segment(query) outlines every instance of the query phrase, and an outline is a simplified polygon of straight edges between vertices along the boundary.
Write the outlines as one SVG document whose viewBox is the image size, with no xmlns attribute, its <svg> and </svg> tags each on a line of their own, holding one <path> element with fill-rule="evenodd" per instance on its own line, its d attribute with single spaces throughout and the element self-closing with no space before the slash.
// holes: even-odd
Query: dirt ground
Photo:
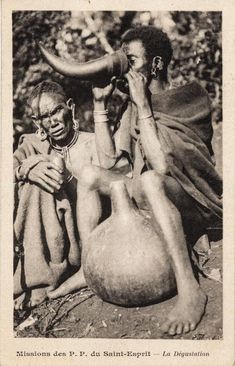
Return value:
<svg viewBox="0 0 235 366">
<path fill-rule="evenodd" d="M 107 303 L 103 301 L 95 295 L 88 289 L 86 289 L 57 300 L 47 301 L 43 303 L 31 311 L 15 311 L 14 322 L 15 337 L 52 337 L 56 338 L 60 337 L 73 338 L 116 338 L 177 339 L 222 339 L 223 335 L 222 328 L 222 241 L 212 242 L 209 249 L 201 253 L 200 260 L 201 267 L 203 271 L 199 276 L 200 283 L 202 288 L 208 297 L 208 301 L 204 317 L 194 332 L 179 336 L 169 336 L 161 332 L 160 325 L 174 305 L 176 297 L 155 305 L 148 306 L 140 308 L 126 308 Z M 215 127 L 215 133 L 213 142 L 215 153 L 217 160 L 217 169 L 221 174 L 221 123 Z"/>
<path fill-rule="evenodd" d="M 206 278 L 200 275 L 200 282 L 202 288 L 208 296 L 208 301 L 205 314 L 201 322 L 198 326 L 195 331 L 189 333 L 182 336 L 170 336 L 162 333 L 160 329 L 160 325 L 174 305 L 176 297 L 158 304 L 153 305 L 140 308 L 126 308 L 107 303 L 103 301 L 87 289 L 65 297 L 58 300 L 48 301 L 40 305 L 30 313 L 20 311 L 15 314 L 15 337 L 53 337 L 80 338 L 84 337 L 89 338 L 131 338 L 136 339 L 140 338 L 155 339 L 222 339 L 222 283 L 220 275 L 221 271 L 222 247 L 221 241 L 211 244 L 211 251 L 210 258 L 203 267 L 204 271 L 212 276 L 214 279 Z M 35 323 L 30 326 L 20 331 L 20 326 L 25 318 Z"/>
</svg>

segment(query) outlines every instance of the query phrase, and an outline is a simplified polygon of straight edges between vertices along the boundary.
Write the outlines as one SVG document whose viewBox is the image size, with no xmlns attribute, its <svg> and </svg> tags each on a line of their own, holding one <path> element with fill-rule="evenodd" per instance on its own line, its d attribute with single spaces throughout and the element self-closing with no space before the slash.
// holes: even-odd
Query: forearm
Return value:
<svg viewBox="0 0 235 366">
<path fill-rule="evenodd" d="M 114 141 L 111 134 L 111 131 L 107 115 L 101 114 L 106 110 L 106 106 L 104 102 L 94 102 L 94 112 L 95 132 L 95 136 L 97 153 L 101 168 L 102 167 L 108 169 L 114 165 L 116 161 L 117 157 L 115 145 Z"/>
<path fill-rule="evenodd" d="M 46 161 L 43 155 L 33 155 L 35 156 L 31 156 L 23 160 L 22 161 L 15 169 L 14 167 L 14 182 L 21 181 L 27 181 L 29 173 L 38 163 L 42 161 Z"/>
<path fill-rule="evenodd" d="M 138 113 L 139 119 L 138 121 L 140 130 L 141 141 L 147 160 L 151 165 L 153 169 L 157 170 L 160 174 L 167 174 L 168 168 L 164 153 L 162 149 L 158 134 L 158 130 L 156 122 L 153 117 L 151 109 L 147 101 L 143 105 L 137 106 Z"/>
<path fill-rule="evenodd" d="M 15 159 L 14 160 L 14 182 L 22 181 L 24 182 L 28 180 L 28 177 L 31 170 L 41 162 L 48 162 L 49 160 L 49 155 L 39 154 L 37 155 L 33 155 L 26 158 L 19 162 Z"/>
</svg>

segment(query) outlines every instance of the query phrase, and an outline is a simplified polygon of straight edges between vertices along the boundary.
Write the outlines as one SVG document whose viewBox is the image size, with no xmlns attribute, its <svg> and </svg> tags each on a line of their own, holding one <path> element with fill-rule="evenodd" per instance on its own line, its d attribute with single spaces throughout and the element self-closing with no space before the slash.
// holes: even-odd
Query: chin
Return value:
<svg viewBox="0 0 235 366">
<path fill-rule="evenodd" d="M 54 141 L 60 141 L 60 142 L 64 140 L 66 140 L 67 136 L 68 138 L 68 133 L 67 132 L 65 133 L 65 132 L 60 135 L 58 136 L 51 136 L 51 139 Z"/>
</svg>

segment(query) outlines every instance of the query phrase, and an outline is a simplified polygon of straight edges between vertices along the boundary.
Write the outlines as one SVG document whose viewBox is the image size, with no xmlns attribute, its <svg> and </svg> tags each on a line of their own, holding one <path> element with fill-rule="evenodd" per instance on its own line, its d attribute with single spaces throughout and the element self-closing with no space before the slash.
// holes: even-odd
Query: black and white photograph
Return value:
<svg viewBox="0 0 235 366">
<path fill-rule="evenodd" d="M 225 67 L 228 57 L 225 53 L 224 12 L 220 9 L 160 9 L 151 2 L 150 6 L 108 9 L 76 6 L 61 8 L 19 7 L 8 10 L 11 38 L 10 74 L 11 114 L 8 119 L 8 149 L 11 153 L 7 169 L 13 172 L 8 190 L 12 204 L 3 199 L 12 222 L 7 222 L 10 248 L 13 253 L 8 265 L 10 282 L 6 294 L 12 294 L 9 308 L 13 353 L 9 358 L 17 365 L 79 365 L 134 365 L 182 365 L 232 365 L 232 348 L 222 361 L 214 356 L 224 341 L 229 348 L 234 338 L 234 329 L 228 342 L 229 320 L 224 318 L 226 308 L 231 320 L 234 313 L 234 295 L 232 271 L 234 264 L 234 241 L 229 240 L 230 223 L 233 213 L 228 213 L 231 205 L 222 203 L 227 191 L 228 166 L 232 165 L 234 151 L 224 157 L 231 143 L 224 143 L 230 127 L 224 105 L 228 106 Z M 231 201 L 235 190 L 231 188 Z"/>
</svg>

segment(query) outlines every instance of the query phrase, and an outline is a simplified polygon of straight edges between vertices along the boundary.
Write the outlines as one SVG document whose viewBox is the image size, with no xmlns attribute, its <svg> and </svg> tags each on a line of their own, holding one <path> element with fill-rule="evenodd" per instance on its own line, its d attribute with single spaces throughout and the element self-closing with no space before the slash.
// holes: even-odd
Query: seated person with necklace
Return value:
<svg viewBox="0 0 235 366">
<path fill-rule="evenodd" d="M 21 136 L 18 147 L 14 154 L 15 204 L 14 211 L 14 240 L 15 244 L 14 269 L 14 295 L 19 301 L 17 306 L 33 306 L 43 301 L 46 297 L 46 289 L 50 286 L 54 287 L 80 267 L 80 251 L 76 212 L 77 187 L 80 173 L 85 164 L 94 164 L 99 165 L 93 133 L 80 132 L 78 122 L 75 118 L 75 106 L 72 100 L 67 98 L 63 89 L 59 84 L 49 81 L 43 81 L 35 87 L 30 96 L 28 102 L 32 110 L 32 118 L 37 128 L 36 133 Z"/>
<path fill-rule="evenodd" d="M 172 335 L 184 333 L 194 330 L 204 314 L 207 298 L 194 276 L 189 256 L 185 233 L 191 246 L 213 226 L 222 226 L 222 183 L 213 163 L 211 111 L 207 92 L 196 81 L 171 90 L 167 76 L 167 68 L 172 56 L 172 50 L 169 38 L 164 32 L 153 27 L 140 27 L 124 33 L 122 48 L 129 59 L 131 67 L 126 76 L 129 88 L 129 99 L 123 108 L 119 124 L 114 135 L 110 128 L 106 110 L 109 97 L 113 90 L 112 86 L 93 89 L 94 97 L 94 116 L 97 152 L 101 168 L 90 165 L 85 167 L 81 175 L 81 189 L 78 204 L 84 210 L 78 219 L 81 238 L 84 242 L 99 222 L 101 213 L 98 194 L 110 195 L 110 183 L 119 180 L 124 180 L 129 194 L 139 209 L 147 207 L 151 209 L 152 213 L 164 236 L 170 260 L 174 270 L 178 293 L 176 304 L 162 325 L 162 330 Z M 86 285 L 82 268 L 50 294 L 51 298 L 56 298 Z M 130 168 L 130 174 L 123 174 L 112 171 L 122 157 Z"/>
</svg>

